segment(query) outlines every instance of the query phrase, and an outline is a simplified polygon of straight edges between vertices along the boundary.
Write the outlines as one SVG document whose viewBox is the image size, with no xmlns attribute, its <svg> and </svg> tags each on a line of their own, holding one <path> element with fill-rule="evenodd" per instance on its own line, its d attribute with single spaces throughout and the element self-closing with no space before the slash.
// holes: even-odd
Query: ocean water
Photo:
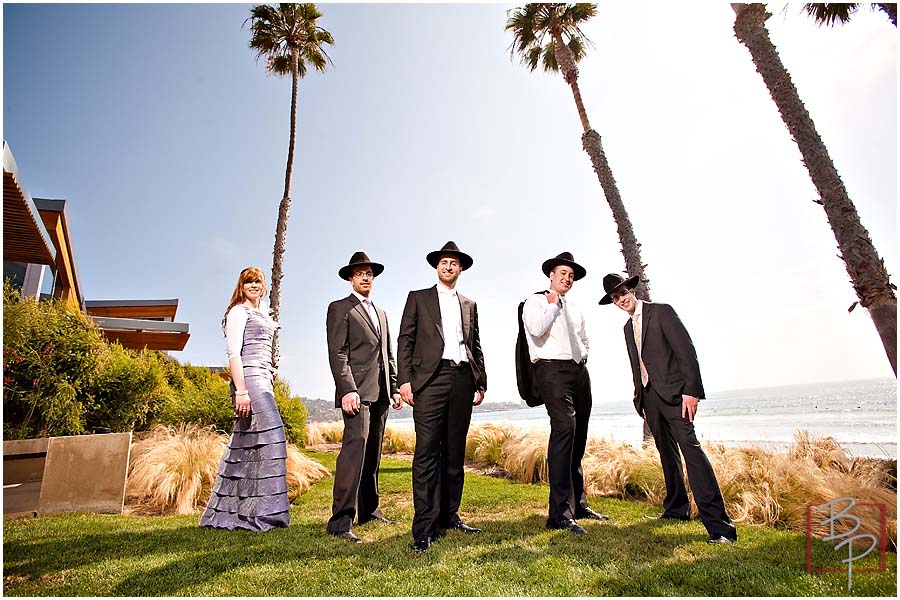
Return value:
<svg viewBox="0 0 900 600">
<path fill-rule="evenodd" d="M 895 379 L 870 380 L 798 385 L 708 393 L 708 397 L 701 401 L 695 423 L 696 430 L 701 441 L 731 444 L 755 444 L 778 449 L 792 442 L 796 431 L 806 430 L 815 435 L 834 437 L 851 455 L 897 458 L 897 388 Z M 638 445 L 641 439 L 642 422 L 629 401 L 615 404 L 594 403 L 589 428 L 589 435 Z M 525 430 L 549 430 L 549 419 L 543 407 L 503 411 L 474 413 L 472 423 L 507 423 Z M 411 419 L 391 419 L 391 425 L 412 427 Z"/>
</svg>

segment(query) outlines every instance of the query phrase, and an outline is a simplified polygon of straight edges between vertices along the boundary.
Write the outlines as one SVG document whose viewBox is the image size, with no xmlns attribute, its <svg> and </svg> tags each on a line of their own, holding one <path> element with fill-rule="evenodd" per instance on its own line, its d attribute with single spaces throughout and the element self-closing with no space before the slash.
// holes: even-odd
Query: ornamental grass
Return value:
<svg viewBox="0 0 900 600">
<path fill-rule="evenodd" d="M 704 449 L 713 467 L 729 514 L 736 523 L 760 525 L 801 532 L 806 532 L 808 506 L 818 506 L 835 499 L 849 497 L 858 503 L 851 511 L 861 520 L 860 533 L 882 536 L 882 505 L 885 513 L 885 532 L 889 547 L 896 548 L 897 522 L 896 463 L 872 458 L 850 458 L 833 438 L 815 436 L 805 431 L 797 431 L 793 444 L 783 450 L 772 450 L 756 446 L 728 446 L 705 442 Z M 636 447 L 609 439 L 591 437 L 588 442 L 582 463 L 587 496 L 639 500 L 660 506 L 667 494 L 657 449 L 652 444 Z M 548 483 L 547 453 L 548 435 L 547 431 L 522 431 L 507 424 L 475 424 L 470 427 L 466 445 L 467 464 L 484 469 L 496 468 L 493 473 L 521 483 Z M 383 447 L 385 453 L 412 453 L 416 435 L 411 429 L 387 427 Z M 343 429 L 342 422 L 309 424 L 308 439 L 311 444 L 340 442 Z M 829 534 L 828 524 L 821 523 L 825 515 L 813 516 L 810 529 L 815 537 L 823 537 Z M 693 518 L 699 515 L 691 495 Z M 846 502 L 837 506 L 836 511 L 846 506 Z"/>
<path fill-rule="evenodd" d="M 383 452 L 390 454 L 412 454 L 415 449 L 415 442 L 416 438 L 414 429 L 389 427 L 385 430 L 382 447 Z"/>
<path fill-rule="evenodd" d="M 158 426 L 132 444 L 125 499 L 127 511 L 136 514 L 192 514 L 202 510 L 209 497 L 219 464 L 229 439 L 228 435 L 219 433 L 212 427 L 200 427 L 190 423 L 174 426 Z M 308 489 L 316 482 L 332 474 L 326 467 L 302 454 L 293 444 L 287 444 L 287 478 L 289 499 L 293 500 Z"/>
<path fill-rule="evenodd" d="M 306 445 L 309 447 L 331 443 L 339 443 L 342 441 L 343 429 L 343 421 L 333 421 L 329 422 L 307 423 L 307 436 Z"/>
</svg>

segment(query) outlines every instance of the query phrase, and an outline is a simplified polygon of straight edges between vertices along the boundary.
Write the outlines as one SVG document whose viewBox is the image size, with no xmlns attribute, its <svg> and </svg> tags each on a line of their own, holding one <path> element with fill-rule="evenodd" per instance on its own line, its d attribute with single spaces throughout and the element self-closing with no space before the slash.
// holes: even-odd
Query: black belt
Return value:
<svg viewBox="0 0 900 600">
<path fill-rule="evenodd" d="M 467 365 L 468 363 L 464 361 L 458 363 L 455 361 L 448 359 L 441 359 L 440 362 L 441 366 L 454 369 L 460 368 Z"/>
<path fill-rule="evenodd" d="M 536 362 L 541 363 L 554 363 L 567 364 L 577 366 L 585 366 L 586 364 L 587 358 L 583 358 L 580 362 L 577 362 L 573 359 L 540 359 Z"/>
</svg>

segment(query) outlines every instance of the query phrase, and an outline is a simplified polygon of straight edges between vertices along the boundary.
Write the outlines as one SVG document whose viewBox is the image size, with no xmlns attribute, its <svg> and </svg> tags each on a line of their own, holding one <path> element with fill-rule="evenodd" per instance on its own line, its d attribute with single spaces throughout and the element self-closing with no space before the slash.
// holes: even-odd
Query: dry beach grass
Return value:
<svg viewBox="0 0 900 600">
<path fill-rule="evenodd" d="M 850 458 L 833 438 L 815 436 L 799 430 L 792 445 L 782 452 L 754 446 L 727 446 L 713 443 L 703 444 L 716 473 L 729 514 L 737 523 L 767 526 L 802 532 L 806 530 L 808 505 L 816 506 L 837 498 L 851 497 L 860 504 L 852 510 L 861 520 L 861 533 L 881 534 L 881 505 L 885 508 L 886 532 L 890 547 L 896 547 L 897 533 L 896 471 L 891 472 L 888 461 L 865 458 Z M 641 500 L 660 506 L 665 496 L 665 483 L 655 447 L 637 447 L 603 438 L 589 438 L 583 464 L 586 490 L 589 496 Z M 467 439 L 466 456 L 468 465 L 523 483 L 547 483 L 547 432 L 521 431 L 506 424 L 476 424 L 471 427 Z M 408 429 L 387 427 L 383 452 L 408 454 L 414 448 L 414 432 Z M 310 424 L 309 440 L 323 439 L 333 444 L 340 441 L 342 426 L 340 422 Z M 818 537 L 826 536 L 828 527 L 813 518 L 812 531 Z M 865 508 L 862 504 L 878 505 Z"/>
<path fill-rule="evenodd" d="M 138 514 L 191 514 L 201 509 L 209 497 L 219 463 L 228 441 L 228 436 L 217 432 L 211 427 L 199 427 L 195 425 L 180 425 L 175 427 L 158 426 L 132 445 L 126 491 L 126 508 L 128 512 Z M 288 444 L 286 465 L 289 496 L 292 500 L 310 488 L 312 484 L 331 475 L 327 468 L 304 455 L 292 444 Z"/>
</svg>

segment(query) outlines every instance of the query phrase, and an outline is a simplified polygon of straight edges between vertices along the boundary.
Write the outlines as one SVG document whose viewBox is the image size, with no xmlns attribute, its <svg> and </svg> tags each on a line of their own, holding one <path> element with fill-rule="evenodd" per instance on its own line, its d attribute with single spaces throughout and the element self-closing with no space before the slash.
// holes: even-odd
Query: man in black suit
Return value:
<svg viewBox="0 0 900 600">
<path fill-rule="evenodd" d="M 722 496 L 713 469 L 696 436 L 693 421 L 704 392 L 696 352 L 688 332 L 672 307 L 668 304 L 644 302 L 635 298 L 634 289 L 640 280 L 638 275 L 627 279 L 615 274 L 608 274 L 603 280 L 605 294 L 599 303 L 603 305 L 614 303 L 631 317 L 624 327 L 625 340 L 631 364 L 635 388 L 634 405 L 639 415 L 644 416 L 651 429 L 661 460 L 667 492 L 663 505 L 664 511 L 659 518 L 686 520 L 690 518 L 690 505 L 684 482 L 679 447 L 686 463 L 688 476 L 701 519 L 709 534 L 709 543 L 726 544 L 734 543 L 737 538 L 735 526 L 726 513 Z"/>
<path fill-rule="evenodd" d="M 353 292 L 345 298 L 332 302 L 328 307 L 326 324 L 329 361 L 336 387 L 335 407 L 342 409 L 344 428 L 341 450 L 337 460 L 333 493 L 333 513 L 327 525 L 328 533 L 355 543 L 363 541 L 353 533 L 351 526 L 355 515 L 360 525 L 376 519 L 391 524 L 395 523 L 383 515 L 379 507 L 378 474 L 384 430 L 390 396 L 396 410 L 402 406 L 396 380 L 396 367 L 391 348 L 387 317 L 383 310 L 371 303 L 370 294 L 374 280 L 384 269 L 383 265 L 370 261 L 365 252 L 355 252 L 347 265 L 338 270 L 339 277 L 350 282 Z"/>
<path fill-rule="evenodd" d="M 473 407 L 482 402 L 486 388 L 484 359 L 480 343 L 476 303 L 458 293 L 455 288 L 460 272 L 472 267 L 473 259 L 459 250 L 455 242 L 449 241 L 442 249 L 429 253 L 425 259 L 437 272 L 439 283 L 429 288 L 410 292 L 403 312 L 398 342 L 398 378 L 402 400 L 413 407 L 416 442 L 413 464 L 413 496 L 415 513 L 412 528 L 415 552 L 425 552 L 443 529 L 454 529 L 466 533 L 479 533 L 480 529 L 465 524 L 458 515 L 464 480 L 465 443 Z"/>
</svg>

